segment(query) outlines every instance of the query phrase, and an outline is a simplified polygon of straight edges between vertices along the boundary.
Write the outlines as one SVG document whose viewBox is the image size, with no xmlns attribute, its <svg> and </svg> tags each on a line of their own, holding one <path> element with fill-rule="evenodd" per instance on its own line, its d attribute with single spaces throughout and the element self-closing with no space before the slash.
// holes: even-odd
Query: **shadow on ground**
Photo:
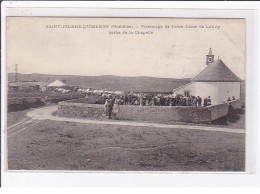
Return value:
<svg viewBox="0 0 260 194">
<path fill-rule="evenodd" d="M 241 117 L 245 115 L 245 110 L 244 108 L 240 109 L 236 109 L 235 111 L 232 107 L 233 106 L 229 106 L 228 114 L 227 116 L 211 122 L 211 124 L 218 125 L 222 125 L 226 126 L 228 125 L 237 123 L 241 118 Z"/>
</svg>

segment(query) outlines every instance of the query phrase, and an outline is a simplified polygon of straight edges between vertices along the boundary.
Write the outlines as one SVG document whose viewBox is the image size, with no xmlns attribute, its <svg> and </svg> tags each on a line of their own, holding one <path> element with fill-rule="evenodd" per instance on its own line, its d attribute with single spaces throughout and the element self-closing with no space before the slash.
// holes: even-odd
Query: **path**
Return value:
<svg viewBox="0 0 260 194">
<path fill-rule="evenodd" d="M 129 121 L 124 121 L 106 120 L 108 121 L 100 120 L 80 119 L 75 118 L 71 118 L 54 116 L 51 114 L 55 111 L 56 111 L 58 106 L 54 106 L 46 107 L 42 108 L 33 110 L 28 112 L 27 115 L 33 119 L 40 120 L 45 120 L 47 119 L 57 121 L 65 121 L 81 123 L 92 124 L 114 125 L 129 126 L 134 126 L 162 128 L 170 128 L 187 129 L 198 130 L 209 131 L 226 132 L 235 133 L 239 133 L 244 134 L 246 130 L 240 129 L 221 128 L 217 127 L 200 126 L 196 125 L 178 125 L 164 124 L 148 123 Z"/>
<path fill-rule="evenodd" d="M 40 122 L 39 120 L 35 122 L 34 123 L 32 118 L 26 118 L 21 121 L 15 124 L 8 127 L 7 126 L 8 134 L 7 132 L 7 137 L 11 137 L 27 129 L 28 126 L 30 126 L 38 124 Z"/>
</svg>

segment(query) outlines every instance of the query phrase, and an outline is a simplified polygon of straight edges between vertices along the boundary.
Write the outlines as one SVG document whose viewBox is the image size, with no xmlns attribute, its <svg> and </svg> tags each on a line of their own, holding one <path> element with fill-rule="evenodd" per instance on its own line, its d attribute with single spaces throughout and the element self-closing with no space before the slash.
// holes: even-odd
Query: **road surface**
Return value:
<svg viewBox="0 0 260 194">
<path fill-rule="evenodd" d="M 47 120 L 62 121 L 66 121 L 80 123 L 94 124 L 105 125 L 111 125 L 132 126 L 138 126 L 162 128 L 168 128 L 189 129 L 195 130 L 212 131 L 225 132 L 232 133 L 236 133 L 245 134 L 245 130 L 243 129 L 232 129 L 228 128 L 212 127 L 207 126 L 189 125 L 177 125 L 165 124 L 147 123 L 130 121 L 104 120 L 100 120 L 80 119 L 74 118 L 60 117 L 52 115 L 53 111 L 57 111 L 58 107 L 57 105 L 54 106 L 46 107 L 32 110 L 27 113 L 27 116 L 34 120 Z"/>
</svg>

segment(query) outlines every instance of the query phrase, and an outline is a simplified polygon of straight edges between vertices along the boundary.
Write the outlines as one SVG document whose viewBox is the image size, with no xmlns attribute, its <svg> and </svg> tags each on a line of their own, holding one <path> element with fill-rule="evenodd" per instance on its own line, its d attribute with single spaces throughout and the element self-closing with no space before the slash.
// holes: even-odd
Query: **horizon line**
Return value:
<svg viewBox="0 0 260 194">
<path fill-rule="evenodd" d="M 73 74 L 75 75 L 69 74 L 52 74 L 36 73 L 19 73 L 17 74 L 30 75 L 34 74 L 43 75 L 58 76 L 73 76 L 88 77 L 97 77 L 106 76 L 121 77 L 127 77 L 131 78 L 140 77 L 158 78 L 163 79 L 179 79 L 177 80 L 186 79 L 194 79 L 192 78 L 178 78 L 166 77 L 162 77 L 146 76 L 129 76 L 113 75 L 105 74 L 107 75 L 81 75 Z M 10 73 L 6 73 L 9 74 L 15 74 L 15 72 L 8 72 Z"/>
</svg>

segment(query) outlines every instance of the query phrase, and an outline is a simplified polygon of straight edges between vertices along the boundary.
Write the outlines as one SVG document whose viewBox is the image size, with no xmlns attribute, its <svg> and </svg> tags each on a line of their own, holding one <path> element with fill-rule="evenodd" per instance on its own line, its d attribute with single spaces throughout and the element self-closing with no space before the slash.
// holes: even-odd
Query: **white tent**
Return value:
<svg viewBox="0 0 260 194">
<path fill-rule="evenodd" d="M 61 87 L 67 85 L 62 82 L 58 80 L 55 81 L 47 85 L 47 87 Z"/>
</svg>

